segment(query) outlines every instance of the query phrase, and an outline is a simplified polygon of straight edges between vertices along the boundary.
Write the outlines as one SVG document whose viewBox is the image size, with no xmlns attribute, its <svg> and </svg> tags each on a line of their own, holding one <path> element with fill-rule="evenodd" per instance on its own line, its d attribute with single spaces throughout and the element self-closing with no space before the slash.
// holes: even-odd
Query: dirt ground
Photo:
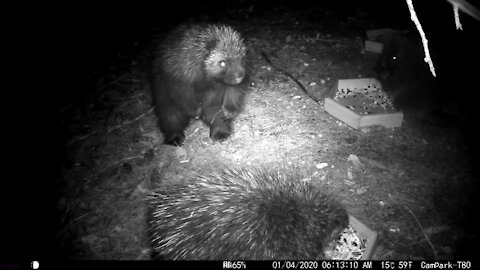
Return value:
<svg viewBox="0 0 480 270">
<path fill-rule="evenodd" d="M 234 121 L 234 134 L 224 142 L 213 142 L 209 137 L 209 128 L 200 121 L 193 121 L 186 131 L 186 139 L 182 148 L 162 145 L 163 136 L 156 124 L 141 62 L 134 58 L 119 72 L 99 75 L 97 88 L 84 103 L 67 106 L 60 111 L 63 128 L 69 133 L 64 145 L 65 153 L 60 176 L 57 182 L 59 222 L 56 238 L 66 259 L 149 260 L 151 253 L 147 232 L 145 199 L 149 191 L 160 182 L 175 182 L 192 175 L 224 166 L 248 167 L 265 166 L 272 168 L 288 165 L 299 167 L 306 181 L 331 186 L 350 213 L 379 235 L 373 259 L 450 259 L 457 258 L 473 234 L 466 225 L 471 217 L 469 197 L 474 185 L 474 172 L 462 130 L 457 126 L 437 126 L 404 119 L 402 127 L 389 129 L 376 126 L 355 130 L 323 111 L 323 100 L 338 79 L 375 77 L 372 69 L 379 54 L 365 52 L 361 32 L 376 25 L 368 24 L 361 14 L 338 18 L 325 11 L 323 27 L 308 22 L 304 13 L 277 10 L 249 16 L 247 20 L 226 20 L 242 33 L 250 50 L 252 81 L 244 112 Z M 295 82 L 270 67 L 259 54 L 266 51 L 273 63 L 289 71 L 321 102 L 317 103 L 304 94 Z M 355 166 L 349 159 L 350 154 L 358 157 L 361 165 Z M 131 55 L 141 55 L 142 51 L 134 51 Z"/>
</svg>

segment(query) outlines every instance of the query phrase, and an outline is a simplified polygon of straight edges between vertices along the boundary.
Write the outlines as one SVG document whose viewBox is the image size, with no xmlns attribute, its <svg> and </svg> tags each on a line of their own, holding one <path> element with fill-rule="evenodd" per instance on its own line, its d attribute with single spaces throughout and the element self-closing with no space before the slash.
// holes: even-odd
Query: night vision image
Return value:
<svg viewBox="0 0 480 270">
<path fill-rule="evenodd" d="M 478 3 L 461 0 L 429 1 L 408 0 L 322 1 L 226 1 L 208 0 L 200 2 L 170 2 L 104 6 L 67 4 L 52 28 L 57 56 L 64 62 L 53 69 L 62 87 L 50 93 L 57 129 L 39 131 L 54 134 L 55 146 L 48 155 L 52 155 L 56 175 L 44 182 L 33 180 L 35 204 L 17 215 L 29 213 L 27 231 L 17 232 L 26 243 L 10 250 L 4 262 L 9 265 L 15 262 L 74 265 L 80 261 L 147 261 L 160 264 L 174 261 L 213 260 L 224 267 L 223 261 L 243 261 L 248 268 L 250 261 L 297 260 L 474 260 L 478 241 L 475 206 L 478 202 L 478 80 L 480 13 Z"/>
</svg>

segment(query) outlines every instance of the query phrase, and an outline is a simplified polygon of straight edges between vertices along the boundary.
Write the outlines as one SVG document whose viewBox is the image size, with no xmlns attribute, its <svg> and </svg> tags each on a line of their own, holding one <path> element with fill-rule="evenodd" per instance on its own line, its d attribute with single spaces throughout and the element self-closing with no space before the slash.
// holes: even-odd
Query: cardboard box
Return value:
<svg viewBox="0 0 480 270">
<path fill-rule="evenodd" d="M 382 29 L 378 29 L 370 30 L 366 31 L 366 35 L 367 39 L 365 41 L 365 51 L 367 51 L 377 53 L 382 53 L 383 47 L 383 40 L 385 36 L 393 34 L 398 33 L 398 31 L 394 29 L 386 28 Z"/>
<path fill-rule="evenodd" d="M 387 128 L 398 127 L 402 126 L 403 117 L 403 113 L 397 111 L 391 106 L 386 106 L 382 103 L 381 106 L 389 107 L 387 109 L 383 109 L 370 98 L 363 93 L 371 93 L 380 96 L 386 95 L 381 90 L 381 84 L 376 78 L 361 78 L 359 79 L 348 79 L 338 80 L 337 84 L 334 87 L 331 97 L 325 98 L 324 109 L 333 116 L 344 122 L 350 126 L 356 129 L 363 127 L 375 125 L 380 125 Z M 345 101 L 334 96 L 337 96 L 339 91 L 345 91 L 346 88 L 348 93 L 355 93 L 350 96 L 345 97 Z M 350 106 L 346 104 L 349 102 L 354 102 L 358 99 L 358 105 L 363 106 Z"/>
<path fill-rule="evenodd" d="M 365 40 L 365 50 L 371 52 L 378 53 L 382 53 L 383 49 L 383 43 L 378 42 L 369 40 Z"/>
<path fill-rule="evenodd" d="M 377 239 L 378 233 L 370 229 L 353 216 L 349 215 L 349 223 L 352 228 L 357 232 L 357 234 L 362 240 L 366 240 L 366 245 L 365 250 L 360 260 L 371 260 L 371 259 L 373 255 L 375 246 Z"/>
</svg>

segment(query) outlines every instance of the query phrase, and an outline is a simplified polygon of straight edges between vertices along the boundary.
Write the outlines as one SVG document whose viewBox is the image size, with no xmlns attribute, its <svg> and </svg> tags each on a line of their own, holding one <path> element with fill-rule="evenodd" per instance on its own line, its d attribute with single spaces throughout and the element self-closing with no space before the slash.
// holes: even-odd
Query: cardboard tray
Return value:
<svg viewBox="0 0 480 270">
<path fill-rule="evenodd" d="M 349 215 L 349 223 L 352 228 L 356 231 L 358 236 L 363 240 L 366 240 L 366 245 L 365 250 L 360 260 L 371 260 L 371 259 L 373 255 L 377 239 L 378 233 L 370 229 L 353 216 Z"/>
<path fill-rule="evenodd" d="M 383 28 L 385 29 L 378 29 L 370 30 L 366 31 L 365 50 L 371 52 L 378 53 L 382 53 L 383 49 L 383 45 L 382 40 L 385 36 L 399 32 L 397 30 L 388 28 Z"/>
<path fill-rule="evenodd" d="M 403 114 L 402 112 L 383 113 L 378 113 L 366 115 L 361 115 L 354 111 L 346 107 L 339 102 L 335 101 L 333 98 L 338 89 L 353 88 L 366 88 L 370 85 L 374 85 L 379 88 L 381 88 L 381 84 L 376 78 L 362 78 L 358 79 L 347 79 L 339 80 L 334 86 L 331 97 L 325 98 L 324 109 L 333 116 L 349 125 L 350 126 L 356 129 L 363 127 L 375 125 L 380 125 L 387 128 L 398 127 L 402 126 Z"/>
</svg>

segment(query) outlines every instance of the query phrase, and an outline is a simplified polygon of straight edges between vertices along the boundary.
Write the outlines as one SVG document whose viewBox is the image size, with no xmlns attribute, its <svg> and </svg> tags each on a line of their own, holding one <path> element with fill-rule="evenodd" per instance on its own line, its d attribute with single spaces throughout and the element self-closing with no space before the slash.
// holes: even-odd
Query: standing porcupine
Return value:
<svg viewBox="0 0 480 270">
<path fill-rule="evenodd" d="M 231 259 L 262 260 L 285 259 L 324 259 L 324 249 L 331 240 L 339 236 L 340 232 L 348 226 L 348 215 L 343 206 L 320 188 L 294 178 L 294 176 L 279 172 L 271 172 L 260 169 L 226 169 L 219 172 L 213 172 L 206 176 L 198 176 L 189 184 L 176 184 L 172 187 L 157 188 L 148 198 L 152 213 L 149 225 L 154 253 L 166 259 L 185 260 L 197 259 L 220 260 Z"/>
<path fill-rule="evenodd" d="M 225 139 L 232 133 L 231 120 L 241 111 L 245 94 L 248 89 L 246 62 L 246 48 L 240 34 L 231 27 L 224 25 L 183 25 L 170 32 L 162 42 L 156 47 L 150 72 L 150 84 L 153 95 L 154 105 L 160 128 L 164 135 L 166 144 L 181 145 L 185 137 L 184 132 L 191 119 L 200 116 L 210 128 L 210 137 L 215 140 Z"/>
</svg>

